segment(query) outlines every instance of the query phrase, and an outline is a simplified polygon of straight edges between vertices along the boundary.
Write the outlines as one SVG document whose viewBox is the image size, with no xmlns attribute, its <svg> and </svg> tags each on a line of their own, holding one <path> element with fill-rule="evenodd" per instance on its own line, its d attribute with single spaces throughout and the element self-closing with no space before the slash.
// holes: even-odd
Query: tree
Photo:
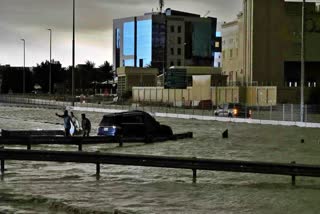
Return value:
<svg viewBox="0 0 320 214">
<path fill-rule="evenodd" d="M 99 69 L 101 73 L 99 75 L 99 79 L 105 79 L 102 81 L 108 80 L 112 80 L 114 78 L 113 67 L 108 61 L 105 61 L 104 64 L 99 67 Z"/>
<path fill-rule="evenodd" d="M 90 84 L 95 75 L 95 63 L 91 61 L 87 60 L 85 64 L 81 64 L 77 65 L 77 69 L 75 73 L 75 86 L 76 88 L 81 90 L 82 91 L 87 89 L 90 88 Z"/>
<path fill-rule="evenodd" d="M 2 66 L 0 67 L 0 71 L 2 75 L 1 93 L 7 93 L 11 91 L 14 93 L 22 93 L 23 91 L 23 78 L 24 68 L 22 67 L 18 67 Z M 27 92 L 31 91 L 32 86 L 31 85 L 31 74 L 30 70 L 27 66 L 25 69 L 25 81 L 26 85 L 25 86 L 26 92 Z"/>
<path fill-rule="evenodd" d="M 44 61 L 46 62 L 41 62 L 41 64 L 37 64 L 33 71 L 33 85 L 38 84 L 42 87 L 43 92 L 48 92 L 49 90 L 49 69 L 50 65 L 49 61 Z M 51 64 L 51 71 L 52 85 L 53 87 L 55 83 L 60 83 L 65 81 L 66 74 L 65 69 L 63 69 L 61 64 L 59 61 L 55 61 L 53 60 Z"/>
</svg>

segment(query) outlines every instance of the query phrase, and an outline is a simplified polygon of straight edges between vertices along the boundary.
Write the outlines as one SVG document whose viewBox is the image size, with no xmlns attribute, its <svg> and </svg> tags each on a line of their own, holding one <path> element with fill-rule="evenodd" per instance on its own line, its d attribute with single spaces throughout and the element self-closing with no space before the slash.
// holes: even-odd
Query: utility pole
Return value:
<svg viewBox="0 0 320 214">
<path fill-rule="evenodd" d="M 74 86 L 75 88 L 74 83 L 74 78 L 75 62 L 75 0 L 73 0 L 73 32 L 72 49 L 72 102 L 74 105 Z"/>
<path fill-rule="evenodd" d="M 48 29 L 50 33 L 50 54 L 49 69 L 49 94 L 51 94 L 52 80 L 52 64 L 51 66 L 52 62 L 52 29 Z"/>
<path fill-rule="evenodd" d="M 21 39 L 22 42 L 23 40 L 23 94 L 25 94 L 25 80 L 26 76 L 25 71 L 25 39 Z"/>
<path fill-rule="evenodd" d="M 302 16 L 301 35 L 301 85 L 301 94 L 300 113 L 300 121 L 303 122 L 304 122 L 304 88 L 305 70 L 305 33 L 304 29 L 305 17 L 305 0 L 302 0 Z"/>
</svg>

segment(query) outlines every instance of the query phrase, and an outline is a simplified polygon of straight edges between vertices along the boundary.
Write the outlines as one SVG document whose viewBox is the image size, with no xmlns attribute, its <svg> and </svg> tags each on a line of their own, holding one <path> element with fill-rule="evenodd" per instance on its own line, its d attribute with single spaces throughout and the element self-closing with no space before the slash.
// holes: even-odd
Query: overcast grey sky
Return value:
<svg viewBox="0 0 320 214">
<path fill-rule="evenodd" d="M 72 65 L 72 0 L 0 0 L 0 64 L 10 64 L 14 66 L 21 66 L 23 63 L 23 48 L 22 37 L 26 42 L 26 66 L 35 66 L 36 64 L 49 59 L 49 33 L 48 28 L 53 29 L 53 48 L 52 52 L 54 60 L 59 60 L 65 66 Z M 98 67 L 107 59 L 112 64 L 112 19 L 118 18 L 141 15 L 158 7 L 158 0 L 76 0 L 76 64 L 83 63 L 87 60 L 94 61 Z M 165 0 L 165 7 L 204 15 L 208 11 L 210 11 L 209 16 L 217 17 L 219 21 L 232 21 L 242 9 L 242 0 Z"/>
</svg>

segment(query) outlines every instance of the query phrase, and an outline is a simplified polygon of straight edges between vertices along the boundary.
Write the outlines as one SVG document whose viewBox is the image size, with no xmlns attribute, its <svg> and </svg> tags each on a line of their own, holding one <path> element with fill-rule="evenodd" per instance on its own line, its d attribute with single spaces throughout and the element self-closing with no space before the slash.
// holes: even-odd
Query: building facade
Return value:
<svg viewBox="0 0 320 214">
<path fill-rule="evenodd" d="M 245 85 L 266 85 L 289 86 L 296 86 L 300 85 L 301 57 L 302 2 L 289 2 L 282 0 L 243 0 L 243 14 L 237 18 L 237 20 L 223 25 L 222 36 L 226 43 L 223 47 L 225 54 L 223 57 L 223 70 L 229 77 L 229 82 L 238 81 Z M 315 3 L 309 2 L 305 4 L 305 64 L 306 68 L 305 75 L 305 85 L 310 86 L 320 85 L 320 19 L 319 6 Z M 232 49 L 234 50 L 238 49 L 238 55 L 231 54 L 235 58 L 230 60 L 230 53 Z M 228 39 L 233 39 L 238 39 L 239 43 L 228 43 Z M 235 78 L 234 72 L 239 71 Z"/>
<path fill-rule="evenodd" d="M 214 60 L 215 52 L 221 52 L 221 44 L 217 45 L 216 41 L 221 41 L 221 37 L 216 37 L 216 32 L 217 18 L 204 18 L 199 15 L 168 9 L 163 13 L 148 13 L 142 16 L 117 19 L 113 21 L 114 38 L 113 41 L 113 56 L 115 68 L 127 66 L 140 67 L 156 67 L 161 71 L 171 66 L 214 66 Z"/>
<path fill-rule="evenodd" d="M 228 76 L 228 81 L 229 85 L 242 85 L 245 81 L 243 55 L 243 42 L 242 44 L 243 38 L 243 13 L 240 13 L 237 18 L 237 20 L 227 23 L 222 24 L 221 29 L 222 27 L 222 36 L 223 34 L 222 43 L 222 56 L 223 74 Z"/>
</svg>

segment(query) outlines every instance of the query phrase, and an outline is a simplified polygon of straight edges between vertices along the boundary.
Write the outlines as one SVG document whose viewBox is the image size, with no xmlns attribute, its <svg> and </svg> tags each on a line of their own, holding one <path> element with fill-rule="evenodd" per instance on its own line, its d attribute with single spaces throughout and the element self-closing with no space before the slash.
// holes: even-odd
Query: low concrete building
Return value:
<svg viewBox="0 0 320 214">
<path fill-rule="evenodd" d="M 210 75 L 211 77 L 211 86 L 226 86 L 227 84 L 227 75 L 222 74 L 221 69 L 222 68 L 218 68 L 209 66 L 175 66 L 173 67 L 168 68 L 171 69 L 185 69 L 186 71 L 188 86 L 192 86 L 192 76 Z"/>
<path fill-rule="evenodd" d="M 150 68 L 130 67 L 119 67 L 118 69 L 117 67 L 118 81 L 117 95 L 120 97 L 124 96 L 127 93 L 131 93 L 132 91 L 132 87 L 135 86 L 156 86 L 157 84 L 157 79 L 158 69 L 156 68 Z"/>
</svg>

